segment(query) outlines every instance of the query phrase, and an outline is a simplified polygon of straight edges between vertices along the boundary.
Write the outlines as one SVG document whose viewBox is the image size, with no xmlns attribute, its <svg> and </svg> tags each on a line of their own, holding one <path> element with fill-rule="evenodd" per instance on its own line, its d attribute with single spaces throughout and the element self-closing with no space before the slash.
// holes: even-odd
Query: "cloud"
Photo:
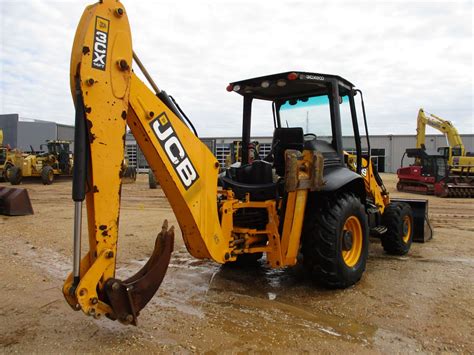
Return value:
<svg viewBox="0 0 474 355">
<path fill-rule="evenodd" d="M 461 133 L 474 133 L 473 110 L 472 1 L 444 2 L 361 2 L 280 1 L 268 2 L 236 1 L 124 1 L 131 23 L 134 48 L 160 87 L 175 97 L 194 123 L 201 136 L 235 136 L 241 133 L 241 96 L 224 91 L 229 82 L 272 73 L 294 70 L 337 74 L 347 78 L 364 92 L 371 134 L 415 133 L 417 111 L 420 107 L 452 121 Z M 74 114 L 69 85 L 69 56 L 77 23 L 88 1 L 8 1 L 0 0 L 0 113 L 18 112 L 23 117 L 51 120 L 73 124 Z M 262 104 L 255 110 L 253 134 L 266 136 L 272 132 L 271 112 Z"/>
</svg>

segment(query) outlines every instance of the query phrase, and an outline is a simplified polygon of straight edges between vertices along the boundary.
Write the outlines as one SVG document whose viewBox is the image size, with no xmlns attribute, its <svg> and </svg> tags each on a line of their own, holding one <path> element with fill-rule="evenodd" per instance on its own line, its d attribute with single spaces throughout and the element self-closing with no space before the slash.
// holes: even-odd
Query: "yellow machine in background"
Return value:
<svg viewBox="0 0 474 355">
<path fill-rule="evenodd" d="M 124 133 L 128 125 L 175 213 L 187 250 L 196 258 L 213 260 L 219 264 L 255 262 L 264 255 L 267 267 L 280 268 L 295 265 L 301 254 L 309 275 L 328 287 L 343 288 L 358 282 L 364 272 L 368 255 L 369 233 L 379 236 L 386 252 L 400 255 L 407 253 L 413 240 L 423 240 L 424 215 L 413 214 L 409 201 L 392 201 L 373 169 L 369 157 L 363 159 L 354 98 L 361 91 L 339 76 L 300 72 L 281 73 L 230 83 L 227 89 L 243 96 L 243 118 L 242 147 L 250 147 L 252 100 L 272 101 L 275 127 L 271 152 L 265 160 L 249 161 L 249 149 L 242 149 L 241 166 L 228 168 L 221 175 L 218 161 L 196 134 L 190 122 L 173 99 L 157 87 L 132 49 L 131 35 L 126 11 L 120 1 L 104 0 L 85 9 L 77 30 L 71 56 L 70 84 L 76 110 L 73 197 L 75 202 L 73 271 L 64 283 L 63 293 L 71 307 L 95 318 L 106 316 L 126 324 L 136 324 L 139 313 L 156 292 L 165 275 L 173 247 L 173 226 L 169 230 L 166 221 L 158 236 L 152 256 L 139 272 L 126 280 L 120 280 L 115 277 L 118 238 L 121 182 L 120 173 L 124 156 Z M 298 111 L 289 112 L 293 106 L 298 108 L 319 99 L 325 100 L 326 115 L 318 120 L 332 129 L 332 142 L 319 139 L 313 132 L 305 132 L 299 123 Z M 357 153 L 351 157 L 343 155 L 339 104 L 349 99 Z M 82 201 L 86 199 L 89 246 L 87 254 L 81 257 Z M 153 92 L 140 80 L 132 69 L 132 58 L 152 87 Z"/>
<path fill-rule="evenodd" d="M 40 177 L 44 185 L 49 185 L 53 183 L 54 177 L 59 175 L 66 176 L 71 176 L 73 167 L 73 155 L 70 149 L 71 141 L 53 140 L 46 141 L 46 151 L 42 152 L 31 152 L 27 154 L 22 154 L 17 160 L 14 166 L 9 169 L 7 173 L 7 180 L 13 185 L 19 185 L 24 177 Z M 42 149 L 43 145 L 39 148 Z"/>
<path fill-rule="evenodd" d="M 399 191 L 427 194 L 433 194 L 440 197 L 460 197 L 465 198 L 474 197 L 474 157 L 471 153 L 467 153 L 459 133 L 452 123 L 433 114 L 426 115 L 424 110 L 420 107 L 417 119 L 417 148 L 407 148 L 402 160 L 401 166 L 397 171 L 398 180 L 397 187 Z M 438 152 L 430 152 L 426 150 L 425 142 L 426 138 L 426 126 L 430 126 L 445 134 L 449 146 L 438 148 Z M 404 156 L 415 159 L 414 165 L 404 166 Z"/>
<path fill-rule="evenodd" d="M 29 215 L 34 213 L 28 193 L 25 189 L 12 188 L 0 186 L 0 215 L 17 216 Z M 0 129 L 0 177 L 7 181 L 7 171 L 19 163 L 17 159 L 21 159 L 21 153 L 11 150 L 7 147 L 3 146 L 3 131 Z"/>
<path fill-rule="evenodd" d="M 461 173 L 474 175 L 474 155 L 466 152 L 464 144 L 457 130 L 451 122 L 443 119 L 433 114 L 426 115 L 424 110 L 420 107 L 417 118 L 417 144 L 416 148 L 421 148 L 425 147 L 426 135 L 426 126 L 431 127 L 445 134 L 449 146 L 447 147 L 438 148 L 438 152 L 445 156 L 452 173 Z"/>
<path fill-rule="evenodd" d="M 233 141 L 230 146 L 230 150 L 229 154 L 225 157 L 225 166 L 228 167 L 237 162 L 241 163 L 242 147 L 242 141 Z M 249 162 L 253 162 L 255 160 L 260 160 L 260 146 L 258 141 L 253 141 L 248 145 L 249 157 Z"/>
<path fill-rule="evenodd" d="M 4 131 L 0 130 L 0 178 L 4 180 L 4 181 L 8 181 L 8 170 L 15 166 L 21 166 L 23 157 L 22 153 L 17 150 L 13 150 L 8 147 L 3 145 L 3 132 Z"/>
<path fill-rule="evenodd" d="M 136 181 L 137 175 L 137 169 L 134 167 L 130 165 L 130 162 L 128 157 L 125 153 L 124 161 L 123 159 L 122 174 L 122 183 L 133 183 Z"/>
</svg>

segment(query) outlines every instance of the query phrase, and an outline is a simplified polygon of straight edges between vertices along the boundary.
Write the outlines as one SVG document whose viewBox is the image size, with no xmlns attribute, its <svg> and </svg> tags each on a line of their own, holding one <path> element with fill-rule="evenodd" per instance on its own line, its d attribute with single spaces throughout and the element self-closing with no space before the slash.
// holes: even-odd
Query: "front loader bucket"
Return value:
<svg viewBox="0 0 474 355">
<path fill-rule="evenodd" d="M 429 241 L 433 236 L 433 230 L 429 219 L 428 210 L 428 200 L 422 199 L 409 199 L 391 198 L 391 201 L 398 202 L 403 202 L 409 204 L 413 212 L 413 225 L 414 223 L 413 241 L 423 243 Z"/>
<path fill-rule="evenodd" d="M 0 187 L 0 214 L 11 216 L 18 216 L 29 215 L 34 214 L 30 199 L 28 193 L 26 189 L 20 188 Z"/>
</svg>

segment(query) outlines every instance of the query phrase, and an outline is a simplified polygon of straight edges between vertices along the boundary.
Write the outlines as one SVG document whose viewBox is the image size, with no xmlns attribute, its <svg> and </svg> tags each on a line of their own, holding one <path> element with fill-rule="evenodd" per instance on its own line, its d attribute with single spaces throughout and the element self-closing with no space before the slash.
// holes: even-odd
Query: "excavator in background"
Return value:
<svg viewBox="0 0 474 355">
<path fill-rule="evenodd" d="M 427 194 L 433 194 L 440 197 L 474 197 L 474 155 L 466 151 L 462 140 L 457 130 L 452 123 L 433 114 L 426 115 L 424 110 L 420 107 L 417 119 L 417 142 L 416 148 L 408 148 L 402 158 L 401 167 L 397 171 L 398 181 L 397 190 L 402 191 Z M 430 126 L 445 134 L 449 147 L 439 147 L 437 152 L 428 152 L 425 145 L 426 137 L 426 126 Z M 414 158 L 414 164 L 409 166 L 403 164 L 405 156 L 409 158 Z"/>
<path fill-rule="evenodd" d="M 294 266 L 301 259 L 311 277 L 329 288 L 346 288 L 358 282 L 364 272 L 368 256 L 369 234 L 380 237 L 386 253 L 402 255 L 409 251 L 412 241 L 425 241 L 431 237 L 431 229 L 425 228 L 427 221 L 427 200 L 391 200 L 368 155 L 363 157 L 356 107 L 357 94 L 363 107 L 362 92 L 341 76 L 302 72 L 286 72 L 229 83 L 227 90 L 243 96 L 242 147 L 249 147 L 251 139 L 252 101 L 261 99 L 272 103 L 274 132 L 272 150 L 264 160 L 249 161 L 249 149 L 242 149 L 241 166 L 228 169 L 221 175 L 218 160 L 196 134 L 190 121 L 171 97 L 156 85 L 133 50 L 127 13 L 120 1 L 104 0 L 86 8 L 78 25 L 71 54 L 70 85 L 76 111 L 75 126 L 75 164 L 72 194 L 75 206 L 73 267 L 63 286 L 63 294 L 71 307 L 95 318 L 105 317 L 136 326 L 138 315 L 158 289 L 165 275 L 173 249 L 174 229 L 165 221 L 149 260 L 136 274 L 125 280 L 118 279 L 115 274 L 116 268 L 121 184 L 120 173 L 124 151 L 124 133 L 128 125 L 164 192 L 177 219 L 187 249 L 195 258 L 212 260 L 221 264 L 252 264 L 263 257 L 270 269 Z M 343 153 L 340 102 L 350 102 L 350 118 L 356 144 L 356 154 L 348 155 Z M 304 132 L 300 117 L 302 112 L 304 122 L 309 104 L 322 109 L 323 114 L 312 122 L 314 130 Z M 81 257 L 82 204 L 86 199 L 89 246 L 87 254 Z M 140 69 L 153 91 L 138 78 L 134 71 Z M 317 138 L 318 126 L 325 137 L 330 133 L 330 141 Z M 364 123 L 368 137 L 364 109 Z"/>
<path fill-rule="evenodd" d="M 29 215 L 34 213 L 28 193 L 26 189 L 13 188 L 0 186 L 0 215 L 17 216 Z M 9 147 L 3 145 L 3 131 L 0 129 L 0 176 L 6 180 L 6 174 L 9 168 L 12 167 L 18 154 L 16 151 L 12 151 Z"/>
</svg>

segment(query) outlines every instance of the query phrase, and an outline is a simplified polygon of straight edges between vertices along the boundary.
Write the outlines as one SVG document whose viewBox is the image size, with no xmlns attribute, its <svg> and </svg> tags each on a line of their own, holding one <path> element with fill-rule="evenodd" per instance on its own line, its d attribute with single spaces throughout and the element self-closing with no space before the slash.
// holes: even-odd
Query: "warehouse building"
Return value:
<svg viewBox="0 0 474 355">
<path fill-rule="evenodd" d="M 395 173 L 400 166 L 403 155 L 407 148 L 414 148 L 416 145 L 416 139 L 415 135 L 370 135 L 371 154 L 373 162 L 380 172 L 388 172 Z M 210 137 L 201 139 L 216 156 L 222 167 L 225 166 L 225 161 L 231 150 L 231 144 L 235 141 L 241 139 L 238 137 Z M 128 134 L 126 141 L 126 150 L 131 164 L 140 170 L 144 171 L 148 169 L 146 160 L 138 148 L 134 138 L 131 134 Z M 438 148 L 447 146 L 445 135 L 426 135 L 426 146 L 428 151 L 436 151 Z M 258 141 L 260 146 L 258 151 L 262 158 L 270 152 L 272 137 L 253 137 L 251 141 Z M 474 152 L 474 134 L 465 134 L 461 135 L 467 151 Z M 344 149 L 349 152 L 356 151 L 353 142 L 353 137 L 343 137 L 343 141 Z M 364 136 L 362 140 L 363 149 L 367 149 Z M 409 159 L 405 159 L 404 164 L 412 163 Z"/>
<path fill-rule="evenodd" d="M 36 151 L 41 150 L 41 145 L 45 144 L 47 140 L 63 140 L 74 141 L 74 126 L 61 124 L 55 122 L 40 120 L 23 118 L 16 114 L 0 114 L 0 127 L 3 131 L 4 137 L 3 145 L 8 145 L 12 148 L 16 148 L 25 151 L 35 150 Z"/>
<path fill-rule="evenodd" d="M 0 128 L 4 133 L 4 145 L 8 144 L 13 148 L 18 148 L 24 151 L 35 150 L 40 150 L 40 146 L 48 140 L 74 140 L 74 126 L 61 124 L 49 121 L 22 118 L 17 114 L 2 114 L 0 118 Z M 403 155 L 406 149 L 416 147 L 416 135 L 374 135 L 370 137 L 371 153 L 374 165 L 376 165 L 380 172 L 395 172 L 400 166 Z M 240 137 L 207 137 L 201 139 L 215 155 L 222 166 L 225 166 L 225 161 L 231 150 L 231 144 Z M 148 165 L 133 136 L 129 132 L 126 136 L 126 152 L 131 166 L 136 167 L 140 171 L 148 171 Z M 435 151 L 439 148 L 447 145 L 445 135 L 426 135 L 426 146 L 428 151 Z M 259 141 L 259 153 L 262 158 L 270 152 L 272 137 L 253 137 L 252 141 Z M 461 135 L 467 151 L 474 152 L 474 133 Z M 343 137 L 343 143 L 345 150 L 351 152 L 355 150 L 353 137 Z M 363 146 L 366 150 L 365 139 L 362 138 Z M 405 160 L 406 165 L 411 162 L 409 160 Z"/>
</svg>

